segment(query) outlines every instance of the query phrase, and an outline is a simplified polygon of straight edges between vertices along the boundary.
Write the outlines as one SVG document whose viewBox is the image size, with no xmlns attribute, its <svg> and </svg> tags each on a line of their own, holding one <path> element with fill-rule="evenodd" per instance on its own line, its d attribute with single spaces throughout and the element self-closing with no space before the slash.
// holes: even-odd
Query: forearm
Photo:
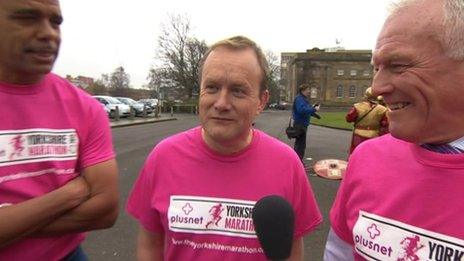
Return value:
<svg viewBox="0 0 464 261">
<path fill-rule="evenodd" d="M 80 232 L 111 227 L 114 223 L 118 214 L 118 185 L 117 177 L 118 173 L 116 163 L 113 159 L 89 167 L 83 170 L 82 175 L 89 186 L 90 190 L 90 198 L 77 207 L 61 216 L 53 222 L 36 232 L 33 236 L 48 236 L 57 235 Z"/>
<path fill-rule="evenodd" d="M 303 242 L 303 238 L 301 238 L 293 241 L 291 252 L 291 256 L 289 257 L 287 261 L 303 261 L 304 259 L 304 251 Z"/>
<path fill-rule="evenodd" d="M 86 198 L 86 193 L 76 187 L 72 188 L 66 186 L 41 196 L 16 204 L 0 208 L 0 232 L 0 248 L 31 234 L 45 226 L 64 213 L 79 205 Z M 4 222 L 7 220 L 11 222 Z"/>
<path fill-rule="evenodd" d="M 140 225 L 137 243 L 137 261 L 163 261 L 164 251 L 164 234 L 152 233 L 146 230 Z"/>
<path fill-rule="evenodd" d="M 75 208 L 61 216 L 55 220 L 34 233 L 33 235 L 38 237 L 59 235 L 63 234 L 83 232 L 93 230 L 111 227 L 115 222 L 118 214 L 118 202 L 117 195 L 96 194 Z"/>
</svg>

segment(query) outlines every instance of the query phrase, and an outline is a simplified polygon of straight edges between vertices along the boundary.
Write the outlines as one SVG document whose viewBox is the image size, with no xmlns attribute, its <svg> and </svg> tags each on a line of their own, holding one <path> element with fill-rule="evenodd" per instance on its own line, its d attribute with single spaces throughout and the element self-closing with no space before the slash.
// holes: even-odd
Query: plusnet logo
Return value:
<svg viewBox="0 0 464 261">
<path fill-rule="evenodd" d="M 199 225 L 203 224 L 204 217 L 189 217 L 189 214 L 194 210 L 190 203 L 186 203 L 182 208 L 183 213 L 184 212 L 186 216 L 175 215 L 170 217 L 170 220 L 171 224 L 194 224 Z"/>
<path fill-rule="evenodd" d="M 379 229 L 376 224 L 372 223 L 367 229 L 367 233 L 368 233 L 370 238 L 365 238 L 361 235 L 355 235 L 355 243 L 358 245 L 385 256 L 391 257 L 392 253 L 393 250 L 391 246 L 388 246 L 382 245 L 374 241 L 377 237 L 381 235 L 381 231 Z"/>
<path fill-rule="evenodd" d="M 379 229 L 378 229 L 376 224 L 372 224 L 367 230 L 367 231 L 370 235 L 371 240 L 372 239 L 374 239 L 378 236 L 380 236 L 380 232 Z"/>
</svg>

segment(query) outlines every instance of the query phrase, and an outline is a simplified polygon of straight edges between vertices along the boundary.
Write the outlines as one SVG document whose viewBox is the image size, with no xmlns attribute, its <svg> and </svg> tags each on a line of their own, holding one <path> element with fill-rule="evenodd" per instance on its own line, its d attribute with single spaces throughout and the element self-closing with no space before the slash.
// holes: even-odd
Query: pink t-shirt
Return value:
<svg viewBox="0 0 464 261">
<path fill-rule="evenodd" d="M 114 158 L 108 118 L 101 105 L 93 98 L 81 90 L 73 86 L 65 80 L 53 74 L 47 74 L 39 84 L 22 86 L 0 83 L 0 204 L 16 204 L 47 193 L 56 189 L 79 175 L 80 171 L 89 166 Z M 61 236 L 46 238 L 25 238 L 0 250 L 0 260 L 59 260 L 76 248 L 84 238 L 84 234 L 70 234 Z M 2 220 L 1 222 L 15 222 L 12 220 Z"/>
<path fill-rule="evenodd" d="M 304 170 L 297 156 L 290 147 L 258 130 L 254 130 L 252 143 L 242 151 L 234 155 L 222 156 L 209 149 L 201 137 L 201 128 L 197 127 L 169 138 L 158 144 L 150 154 L 132 191 L 127 206 L 127 211 L 139 221 L 146 229 L 155 233 L 165 233 L 166 243 L 165 260 L 266 260 L 255 233 L 251 215 L 251 211 L 256 201 L 265 196 L 272 194 L 279 195 L 287 199 L 294 208 L 296 217 L 294 238 L 299 238 L 311 231 L 323 221 Z"/>
<path fill-rule="evenodd" d="M 442 154 L 429 151 L 417 145 L 393 138 L 390 134 L 361 144 L 350 157 L 347 172 L 338 193 L 330 214 L 332 228 L 341 239 L 354 246 L 356 260 L 464 260 L 464 154 Z"/>
</svg>

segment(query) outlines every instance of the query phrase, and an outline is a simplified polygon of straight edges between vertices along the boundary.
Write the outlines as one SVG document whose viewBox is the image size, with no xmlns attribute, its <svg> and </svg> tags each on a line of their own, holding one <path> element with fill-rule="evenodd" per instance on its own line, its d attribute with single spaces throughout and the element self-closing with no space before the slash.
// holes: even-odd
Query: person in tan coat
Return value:
<svg viewBox="0 0 464 261">
<path fill-rule="evenodd" d="M 364 141 L 373 138 L 380 136 L 380 130 L 388 127 L 388 120 L 386 116 L 387 108 L 379 104 L 377 97 L 372 94 L 371 87 L 367 88 L 362 101 L 355 104 L 350 110 L 346 116 L 346 122 L 354 122 L 354 128 L 351 143 L 350 149 L 349 153 L 351 154 L 356 147 Z"/>
</svg>

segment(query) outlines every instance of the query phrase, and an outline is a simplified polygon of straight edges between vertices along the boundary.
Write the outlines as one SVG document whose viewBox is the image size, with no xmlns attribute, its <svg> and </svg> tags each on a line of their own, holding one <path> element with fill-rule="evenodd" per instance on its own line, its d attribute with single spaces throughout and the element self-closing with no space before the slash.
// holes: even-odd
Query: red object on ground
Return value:
<svg viewBox="0 0 464 261">
<path fill-rule="evenodd" d="M 314 166 L 314 170 L 317 175 L 323 178 L 334 180 L 338 180 L 342 179 L 347 167 L 347 162 L 342 160 L 334 159 L 325 159 L 323 160 L 317 161 Z"/>
</svg>

